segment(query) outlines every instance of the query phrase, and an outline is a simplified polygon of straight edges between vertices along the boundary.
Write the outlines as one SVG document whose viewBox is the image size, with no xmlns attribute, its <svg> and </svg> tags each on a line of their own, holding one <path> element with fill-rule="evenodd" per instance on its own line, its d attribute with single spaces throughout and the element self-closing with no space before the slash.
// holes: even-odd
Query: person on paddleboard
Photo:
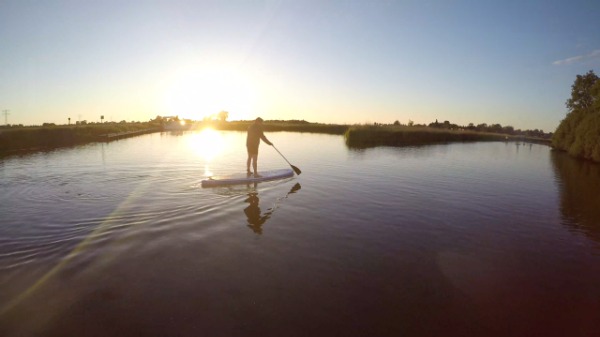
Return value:
<svg viewBox="0 0 600 337">
<path fill-rule="evenodd" d="M 264 134 L 262 124 L 264 119 L 258 117 L 254 122 L 248 129 L 247 134 L 247 140 L 246 145 L 248 154 L 247 163 L 247 174 L 250 175 L 254 174 L 255 177 L 261 177 L 258 173 L 257 166 L 257 161 L 259 145 L 261 139 L 267 144 L 272 146 L 274 144 L 268 140 Z M 251 162 L 252 164 L 253 172 L 250 170 Z"/>
</svg>

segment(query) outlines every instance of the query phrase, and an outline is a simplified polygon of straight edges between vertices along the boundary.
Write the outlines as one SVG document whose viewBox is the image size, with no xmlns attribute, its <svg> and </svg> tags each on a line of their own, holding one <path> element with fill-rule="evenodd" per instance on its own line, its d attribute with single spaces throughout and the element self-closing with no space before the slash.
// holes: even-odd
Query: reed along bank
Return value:
<svg viewBox="0 0 600 337">
<path fill-rule="evenodd" d="M 519 139 L 502 134 L 487 133 L 464 130 L 455 130 L 439 129 L 428 127 L 390 126 L 353 126 L 348 129 L 345 134 L 345 138 L 346 144 L 350 147 L 362 148 L 380 146 L 412 146 L 456 142 L 491 141 L 502 141 Z"/>
<path fill-rule="evenodd" d="M 109 140 L 120 135 L 135 135 L 143 133 L 159 131 L 156 127 L 147 123 L 107 123 L 105 124 L 100 124 L 69 126 L 50 126 L 9 128 L 0 130 L 0 155 L 4 155 L 16 152 L 25 151 L 31 151 L 56 148 L 81 144 L 97 141 Z"/>
</svg>

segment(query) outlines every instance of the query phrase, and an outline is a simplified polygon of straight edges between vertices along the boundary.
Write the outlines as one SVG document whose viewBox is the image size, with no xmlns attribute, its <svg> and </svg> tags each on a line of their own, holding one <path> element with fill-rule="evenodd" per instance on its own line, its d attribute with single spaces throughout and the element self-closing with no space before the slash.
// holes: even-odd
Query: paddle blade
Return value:
<svg viewBox="0 0 600 337">
<path fill-rule="evenodd" d="M 290 164 L 291 167 L 297 175 L 300 175 L 301 174 L 301 170 L 297 167 L 293 165 Z"/>
</svg>

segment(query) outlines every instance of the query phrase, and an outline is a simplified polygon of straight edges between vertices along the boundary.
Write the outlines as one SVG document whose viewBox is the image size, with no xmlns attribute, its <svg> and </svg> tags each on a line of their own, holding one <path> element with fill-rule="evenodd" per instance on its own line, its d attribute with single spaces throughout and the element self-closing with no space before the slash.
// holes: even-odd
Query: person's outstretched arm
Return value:
<svg viewBox="0 0 600 337">
<path fill-rule="evenodd" d="M 261 139 L 267 144 L 272 146 L 273 144 L 272 142 L 268 140 L 264 134 L 263 132 L 261 135 Z"/>
</svg>

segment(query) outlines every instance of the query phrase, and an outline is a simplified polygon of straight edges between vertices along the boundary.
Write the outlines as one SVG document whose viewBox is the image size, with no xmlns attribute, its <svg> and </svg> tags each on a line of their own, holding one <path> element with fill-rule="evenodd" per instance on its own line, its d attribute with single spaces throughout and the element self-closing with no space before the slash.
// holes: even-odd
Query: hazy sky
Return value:
<svg viewBox="0 0 600 337">
<path fill-rule="evenodd" d="M 13 124 L 67 123 L 67 119 L 99 121 L 102 114 L 107 121 L 135 120 L 146 121 L 158 115 L 174 115 L 196 119 L 225 110 L 229 111 L 231 119 L 248 119 L 260 116 L 266 119 L 303 119 L 313 122 L 337 123 L 408 122 L 425 123 L 448 120 L 458 124 L 498 123 L 524 129 L 540 128 L 552 132 L 566 113 L 565 103 L 576 75 L 592 70 L 600 74 L 600 1 L 265 1 L 0 1 L 0 110 L 10 109 L 8 121 Z"/>
</svg>

